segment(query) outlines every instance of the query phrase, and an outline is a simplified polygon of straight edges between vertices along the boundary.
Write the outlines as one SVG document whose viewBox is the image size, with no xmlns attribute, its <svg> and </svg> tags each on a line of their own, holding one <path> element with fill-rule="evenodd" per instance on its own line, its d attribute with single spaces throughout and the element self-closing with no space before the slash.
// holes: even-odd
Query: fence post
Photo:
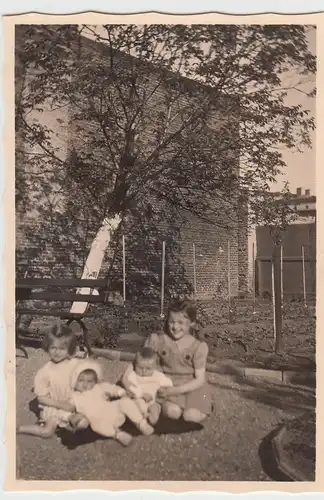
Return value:
<svg viewBox="0 0 324 500">
<path fill-rule="evenodd" d="M 196 299 L 196 290 L 197 292 L 196 283 L 196 258 L 195 243 L 193 243 L 193 278 L 193 282 L 194 296 L 195 301 Z"/>
<path fill-rule="evenodd" d="M 280 245 L 274 243 L 272 263 L 272 282 L 273 298 L 274 320 L 275 351 L 277 355 L 283 351 L 282 327 L 282 318 L 281 295 L 281 280 L 280 257 Z"/>
<path fill-rule="evenodd" d="M 255 248 L 255 244 L 253 241 L 252 248 L 252 284 L 253 304 L 253 315 L 257 314 L 256 313 L 256 282 L 255 284 L 256 278 L 256 267 Z"/>
<path fill-rule="evenodd" d="M 281 284 L 281 308 L 283 308 L 284 300 L 284 296 L 283 279 L 283 265 L 284 261 L 283 260 L 283 245 L 281 245 L 280 254 L 280 266 Z"/>
<path fill-rule="evenodd" d="M 232 303 L 231 298 L 231 287 L 230 260 L 230 252 L 231 248 L 230 244 L 230 240 L 228 240 L 228 260 L 227 271 L 228 291 L 228 312 L 229 322 L 232 323 L 233 321 L 232 306 L 231 308 Z"/>
<path fill-rule="evenodd" d="M 303 244 L 302 247 L 302 269 L 303 287 L 303 296 L 305 309 L 307 306 L 307 298 L 306 285 L 306 281 L 305 262 L 305 249 Z"/>
<path fill-rule="evenodd" d="M 122 252 L 123 270 L 123 297 L 124 307 L 126 303 L 126 256 L 125 241 L 125 237 L 123 234 L 122 239 Z"/>
<path fill-rule="evenodd" d="M 160 317 L 163 318 L 164 318 L 164 293 L 165 273 L 165 248 L 166 246 L 165 241 L 163 241 L 162 246 L 162 260 L 161 279 L 161 308 Z"/>
</svg>

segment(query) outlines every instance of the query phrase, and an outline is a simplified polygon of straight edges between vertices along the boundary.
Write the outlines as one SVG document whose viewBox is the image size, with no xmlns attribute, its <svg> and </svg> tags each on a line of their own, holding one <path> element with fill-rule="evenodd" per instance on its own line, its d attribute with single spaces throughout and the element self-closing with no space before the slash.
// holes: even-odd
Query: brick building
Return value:
<svg viewBox="0 0 324 500">
<path fill-rule="evenodd" d="M 193 284 L 194 269 L 193 264 L 193 243 L 195 247 L 196 267 L 196 291 L 198 297 L 227 294 L 227 247 L 230 239 L 231 294 L 246 293 L 248 268 L 247 212 L 242 205 L 239 213 L 230 213 L 226 203 L 215 200 L 215 210 L 219 215 L 218 223 L 206 222 L 193 215 L 176 211 L 157 221 L 149 217 L 145 221 L 141 216 L 136 225 L 136 215 L 126 222 L 123 230 L 126 237 L 126 261 L 127 287 L 136 294 L 142 287 L 144 295 L 152 285 L 155 290 L 159 290 L 161 267 L 162 240 L 166 241 L 166 285 L 180 291 Z M 65 210 L 67 200 L 62 200 L 55 178 L 49 179 L 46 186 L 37 180 L 39 166 L 30 165 L 28 161 L 29 152 L 17 129 L 16 170 L 20 173 L 16 176 L 17 200 L 19 200 L 20 188 L 25 181 L 34 188 L 28 192 L 27 208 L 20 200 L 16 205 L 16 257 L 17 273 L 21 275 L 27 272 L 36 276 L 50 275 L 58 277 L 79 276 L 94 234 L 94 228 L 81 224 L 72 224 Z M 85 148 L 88 123 L 84 122 L 78 123 L 78 131 L 68 118 L 69 111 L 65 108 L 53 109 L 49 101 L 41 113 L 33 112 L 28 116 L 31 121 L 48 125 L 53 131 L 52 140 L 62 159 L 66 159 L 71 145 Z M 24 65 L 21 47 L 24 33 L 18 25 L 16 29 L 16 97 L 18 101 L 22 86 L 32 80 L 34 71 Z M 112 258 L 116 273 L 113 286 L 118 289 L 121 282 L 120 266 L 121 262 L 121 236 L 117 234 L 115 245 L 107 253 L 107 258 L 102 269 L 102 277 L 106 274 Z M 83 36 L 81 50 L 93 54 L 94 61 L 101 60 L 106 49 L 104 45 Z M 161 104 L 158 92 L 154 105 L 148 112 L 153 113 Z M 233 154 L 233 170 L 238 169 L 238 154 Z M 229 218 L 231 222 L 231 232 L 226 228 Z M 189 85 L 199 85 L 191 81 Z"/>
</svg>

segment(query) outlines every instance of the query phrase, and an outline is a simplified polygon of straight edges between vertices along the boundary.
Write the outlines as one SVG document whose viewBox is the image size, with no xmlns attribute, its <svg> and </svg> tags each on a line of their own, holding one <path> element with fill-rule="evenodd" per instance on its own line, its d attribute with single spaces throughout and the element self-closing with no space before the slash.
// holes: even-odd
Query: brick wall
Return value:
<svg viewBox="0 0 324 500">
<path fill-rule="evenodd" d="M 221 227 L 227 222 L 226 207 L 215 200 L 215 206 L 218 211 L 218 218 L 213 225 L 203 221 L 192 215 L 170 213 L 167 218 L 158 221 L 152 217 L 144 221 L 133 216 L 125 225 L 123 231 L 126 236 L 126 268 L 128 289 L 130 294 L 141 290 L 145 296 L 152 289 L 155 294 L 159 293 L 161 274 L 162 241 L 166 240 L 166 287 L 178 292 L 184 292 L 191 289 L 193 284 L 193 257 L 192 244 L 196 246 L 196 274 L 197 296 L 210 296 L 214 294 L 227 294 L 227 245 L 230 238 L 230 253 L 231 293 L 234 295 L 247 290 L 247 221 L 243 209 L 238 216 L 232 214 L 231 232 Z M 16 165 L 33 188 L 29 193 L 29 204 L 31 209 L 26 211 L 17 203 L 16 216 L 16 251 L 17 273 L 22 276 L 27 270 L 36 277 L 46 275 L 60 277 L 79 276 L 96 229 L 89 216 L 89 223 L 70 218 L 65 212 L 67 200 L 62 200 L 59 191 L 59 183 L 52 179 L 45 183 L 34 181 L 42 165 L 29 165 L 27 154 L 23 164 Z M 29 120 L 38 120 L 52 129 L 52 141 L 58 149 L 63 160 L 70 146 L 85 138 L 87 129 L 91 124 L 82 123 L 82 132 L 76 133 L 74 124 L 62 130 L 64 123 L 69 123 L 68 109 L 53 110 L 49 102 L 42 113 L 35 112 L 30 115 Z M 121 260 L 121 234 L 118 234 L 107 254 L 101 273 L 102 277 L 110 270 L 112 287 L 121 291 L 122 287 Z M 94 57 L 101 57 L 102 45 L 83 39 L 85 48 L 92 51 Z M 163 100 L 163 90 L 152 104 L 152 108 L 156 113 Z M 19 83 L 21 76 L 17 70 L 16 94 L 20 91 Z M 18 27 L 17 48 L 20 43 Z M 18 69 L 19 59 L 17 52 L 16 63 Z M 34 78 L 31 71 L 27 78 Z"/>
</svg>

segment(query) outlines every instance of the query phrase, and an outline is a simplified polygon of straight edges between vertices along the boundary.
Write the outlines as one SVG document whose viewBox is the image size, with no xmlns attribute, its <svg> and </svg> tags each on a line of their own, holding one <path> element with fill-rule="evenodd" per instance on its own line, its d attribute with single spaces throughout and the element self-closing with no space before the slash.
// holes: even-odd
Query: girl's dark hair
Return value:
<svg viewBox="0 0 324 500">
<path fill-rule="evenodd" d="M 175 312 L 183 313 L 187 315 L 189 319 L 192 323 L 196 322 L 197 312 L 196 306 L 194 301 L 190 300 L 192 299 L 184 298 L 186 299 L 179 299 L 170 304 L 167 315 L 167 319 L 169 318 L 170 314 L 170 313 Z"/>
<path fill-rule="evenodd" d="M 68 352 L 71 356 L 75 353 L 77 345 L 77 341 L 76 337 L 70 327 L 64 323 L 58 322 L 53 325 L 50 330 L 45 333 L 45 337 L 43 343 L 43 349 L 47 352 L 55 339 L 62 339 L 62 341 L 66 342 L 68 348 Z"/>
</svg>

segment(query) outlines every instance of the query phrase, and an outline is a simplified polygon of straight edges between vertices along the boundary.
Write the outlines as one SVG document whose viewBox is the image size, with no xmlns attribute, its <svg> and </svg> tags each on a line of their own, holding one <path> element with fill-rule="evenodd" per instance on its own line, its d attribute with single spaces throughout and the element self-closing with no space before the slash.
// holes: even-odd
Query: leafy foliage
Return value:
<svg viewBox="0 0 324 500">
<path fill-rule="evenodd" d="M 262 204 L 259 199 L 256 204 L 255 200 L 251 200 L 251 205 L 253 209 L 254 218 L 257 225 L 264 225 L 269 228 L 274 244 L 279 245 L 281 244 L 282 236 L 289 225 L 296 220 L 297 216 L 296 206 L 293 203 L 293 197 L 290 191 L 287 183 L 286 182 L 284 188 L 281 193 L 263 192 L 261 195 Z"/>
</svg>

